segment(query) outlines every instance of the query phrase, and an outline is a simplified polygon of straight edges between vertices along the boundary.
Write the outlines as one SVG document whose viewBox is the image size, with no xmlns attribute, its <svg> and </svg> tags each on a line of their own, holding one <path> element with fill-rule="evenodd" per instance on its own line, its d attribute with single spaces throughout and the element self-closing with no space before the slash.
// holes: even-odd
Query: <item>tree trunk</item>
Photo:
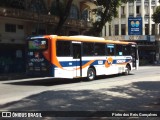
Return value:
<svg viewBox="0 0 160 120">
<path fill-rule="evenodd" d="M 70 10 L 73 0 L 68 0 L 64 11 L 60 11 L 62 10 L 59 3 L 61 1 L 57 0 L 57 5 L 58 9 L 60 12 L 60 19 L 57 26 L 55 30 L 55 34 L 59 35 L 61 31 L 63 26 L 65 23 L 65 22 L 67 19 L 70 13 Z"/>
</svg>

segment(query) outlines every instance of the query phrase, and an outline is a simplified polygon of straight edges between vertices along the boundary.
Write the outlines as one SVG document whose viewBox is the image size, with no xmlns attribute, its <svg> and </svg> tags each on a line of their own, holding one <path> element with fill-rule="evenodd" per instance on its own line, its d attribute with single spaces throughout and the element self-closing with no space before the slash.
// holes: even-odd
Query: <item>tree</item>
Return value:
<svg viewBox="0 0 160 120">
<path fill-rule="evenodd" d="M 93 24 L 93 28 L 90 29 L 87 34 L 92 34 L 92 35 L 94 34 L 95 36 L 99 36 L 99 35 L 102 30 L 102 29 L 106 22 L 110 22 L 113 18 L 117 17 L 118 13 L 118 9 L 117 8 L 123 3 L 129 2 L 133 2 L 135 0 L 96 0 L 96 2 L 94 2 L 97 6 L 98 9 L 95 9 L 96 14 L 98 17 L 97 21 L 94 23 Z"/>
<path fill-rule="evenodd" d="M 158 6 L 152 16 L 153 21 L 156 23 L 160 23 L 160 6 Z"/>
<path fill-rule="evenodd" d="M 70 11 L 73 0 L 66 0 L 60 1 L 62 0 L 56 0 L 56 3 L 53 3 L 51 11 L 52 16 L 53 15 L 55 15 L 59 17 L 59 21 L 58 24 L 55 29 L 55 34 L 59 35 L 62 28 L 70 13 Z"/>
</svg>

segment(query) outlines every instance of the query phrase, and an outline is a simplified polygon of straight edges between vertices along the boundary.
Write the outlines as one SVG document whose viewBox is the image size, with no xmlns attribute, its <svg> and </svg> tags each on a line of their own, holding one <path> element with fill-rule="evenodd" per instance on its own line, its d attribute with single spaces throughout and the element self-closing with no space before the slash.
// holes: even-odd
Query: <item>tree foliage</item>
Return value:
<svg viewBox="0 0 160 120">
<path fill-rule="evenodd" d="M 153 21 L 156 23 L 160 23 L 160 6 L 158 6 L 152 16 Z"/>
<path fill-rule="evenodd" d="M 98 9 L 95 9 L 97 16 L 99 16 L 99 20 L 98 20 L 94 23 L 93 24 L 93 28 L 92 28 L 85 34 L 89 35 L 93 35 L 98 36 L 102 30 L 102 29 L 106 22 L 109 22 L 114 19 L 113 18 L 117 17 L 118 13 L 118 9 L 117 8 L 123 3 L 129 2 L 133 2 L 135 0 L 96 0 L 96 2 L 94 2 L 97 6 Z M 54 7 L 52 7 L 51 14 L 59 16 L 60 19 L 58 24 L 55 30 L 55 34 L 60 34 L 61 29 L 63 26 L 65 22 L 69 15 L 71 6 L 73 1 L 74 0 L 56 0 L 56 3 L 53 4 Z"/>
<path fill-rule="evenodd" d="M 73 0 L 56 0 L 55 3 L 53 3 L 51 11 L 52 16 L 53 15 L 55 15 L 59 17 L 59 21 L 55 29 L 55 34 L 59 35 L 61 31 L 61 27 L 62 28 L 70 13 L 70 11 Z"/>
<path fill-rule="evenodd" d="M 118 7 L 123 3 L 130 2 L 134 2 L 134 0 L 96 0 L 96 2 L 94 2 L 97 6 L 102 8 L 100 11 L 98 8 L 96 13 L 98 17 L 99 15 L 100 20 L 98 20 L 94 23 L 93 24 L 93 28 L 91 29 L 90 30 L 87 34 L 93 34 L 97 36 L 99 36 L 100 32 L 102 31 L 103 27 L 104 26 L 106 22 L 111 22 L 109 21 L 113 20 L 113 18 L 117 17 L 118 13 Z"/>
</svg>

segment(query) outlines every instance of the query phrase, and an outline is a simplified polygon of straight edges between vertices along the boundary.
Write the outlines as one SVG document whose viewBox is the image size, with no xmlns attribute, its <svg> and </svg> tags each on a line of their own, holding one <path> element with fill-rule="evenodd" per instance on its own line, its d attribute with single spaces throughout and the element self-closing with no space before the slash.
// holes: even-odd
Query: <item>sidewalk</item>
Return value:
<svg viewBox="0 0 160 120">
<path fill-rule="evenodd" d="M 24 79 L 29 77 L 25 74 L 27 73 L 9 73 L 7 74 L 0 74 L 0 81 L 11 80 L 20 79 Z"/>
<path fill-rule="evenodd" d="M 29 76 L 25 73 L 7 73 L 9 74 L 5 73 L 7 74 L 0 74 L 0 81 L 10 80 L 23 79 L 27 78 L 31 78 L 31 76 Z M 144 68 L 152 66 L 160 66 L 160 64 L 151 64 L 149 65 L 139 66 L 140 68 Z M 35 77 L 37 76 L 32 76 L 32 78 Z"/>
</svg>

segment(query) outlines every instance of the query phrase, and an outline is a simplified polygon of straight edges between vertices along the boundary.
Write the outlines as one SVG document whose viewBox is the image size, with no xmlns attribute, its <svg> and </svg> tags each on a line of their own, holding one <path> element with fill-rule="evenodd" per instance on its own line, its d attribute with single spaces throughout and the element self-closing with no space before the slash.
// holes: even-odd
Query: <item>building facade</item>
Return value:
<svg viewBox="0 0 160 120">
<path fill-rule="evenodd" d="M 54 31 L 59 21 L 59 16 L 55 15 L 55 11 L 56 3 L 55 5 L 56 0 L 8 0 L 0 2 L 0 74 L 9 73 L 25 72 L 26 52 L 26 37 L 33 35 L 54 34 L 53 30 Z M 102 32 L 102 36 L 107 39 L 120 40 L 133 41 L 138 43 L 140 56 L 141 61 L 153 63 L 155 61 L 160 61 L 160 48 L 159 25 L 154 23 L 151 17 L 155 9 L 159 4 L 158 0 L 137 0 L 133 3 L 129 3 L 125 4 L 119 7 L 119 13 L 118 18 L 113 19 L 113 21 L 109 23 L 106 23 Z M 92 27 L 92 23 L 98 19 L 92 10 L 97 7 L 93 0 L 73 0 L 68 18 L 65 22 L 61 31 L 60 35 L 76 35 L 83 34 Z M 139 33 L 135 35 L 135 34 L 131 32 L 129 25 L 129 20 L 133 18 L 140 18 L 140 23 L 142 24 L 141 29 L 139 26 Z M 66 0 L 61 0 L 61 2 L 66 2 Z"/>
<path fill-rule="evenodd" d="M 115 18 L 112 22 L 108 23 L 106 23 L 102 32 L 102 36 L 107 38 L 108 39 L 118 40 L 133 41 L 138 43 L 139 48 L 140 64 L 151 63 L 157 62 L 160 61 L 160 52 L 159 33 L 159 25 L 154 23 L 152 20 L 152 15 L 157 6 L 159 6 L 159 0 L 137 0 L 133 2 L 121 5 L 118 9 L 119 13 L 117 18 Z M 137 21 L 137 25 L 136 23 Z"/>
<path fill-rule="evenodd" d="M 1 1 L 0 4 L 0 74 L 8 73 L 25 72 L 26 52 L 26 41 L 25 41 L 27 36 L 34 35 L 52 34 L 55 32 L 53 32 L 59 21 L 59 17 L 53 14 L 55 7 L 55 0 L 7 0 L 5 1 Z M 84 0 L 73 0 L 71 7 L 71 8 L 68 19 L 65 22 L 61 31 L 61 35 L 74 35 L 81 34 L 90 28 L 92 24 L 89 21 L 90 17 L 89 14 L 88 7 L 85 3 Z M 61 0 L 61 2 L 65 2 L 65 0 Z"/>
</svg>

